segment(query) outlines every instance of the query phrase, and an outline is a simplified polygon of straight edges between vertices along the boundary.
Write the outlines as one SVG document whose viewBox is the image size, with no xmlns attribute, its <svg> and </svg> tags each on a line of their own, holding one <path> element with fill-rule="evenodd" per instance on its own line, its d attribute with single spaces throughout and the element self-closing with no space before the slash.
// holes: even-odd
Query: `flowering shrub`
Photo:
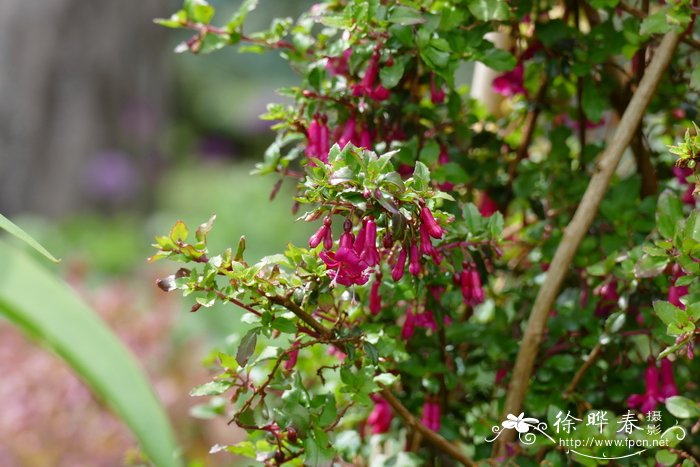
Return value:
<svg viewBox="0 0 700 467">
<path fill-rule="evenodd" d="M 214 8 L 202 0 L 190 0 L 163 25 L 195 31 L 177 50 L 202 53 L 237 44 L 245 51 L 277 50 L 301 76 L 299 86 L 280 90 L 293 104 L 271 104 L 263 118 L 274 121 L 277 137 L 256 171 L 297 183 L 294 211 L 303 209 L 300 219 L 319 226 L 306 245 L 289 245 L 285 252 L 248 264 L 243 238 L 235 249 L 208 252 L 206 239 L 214 218 L 190 234 L 180 221 L 167 236 L 157 238 L 155 259 L 167 258 L 189 264 L 158 283 L 166 291 L 177 289 L 194 298 L 193 312 L 221 301 L 239 309 L 247 330 L 234 355 L 218 354 L 219 375 L 193 390 L 193 396 L 226 395 L 230 404 L 216 409 L 251 434 L 248 442 L 214 447 L 274 465 L 319 465 L 338 458 L 359 463 L 362 458 L 403 465 L 528 458 L 566 464 L 567 453 L 550 439 L 512 438 L 543 418 L 558 431 L 562 412 L 583 421 L 593 408 L 619 414 L 634 409 L 640 425 L 665 403 L 666 429 L 674 418 L 697 420 L 700 414 L 693 356 L 700 309 L 700 222 L 695 197 L 700 136 L 695 129 L 668 151 L 696 114 L 698 95 L 698 41 L 691 34 L 697 8 L 681 0 L 653 9 L 614 1 L 545 3 L 459 0 L 331 0 L 318 3 L 297 20 L 277 19 L 266 31 L 244 33 L 245 18 L 258 2 L 247 0 L 224 26 L 213 26 Z M 634 454 L 664 463 L 692 462 L 697 442 L 693 433 L 662 448 Z M 490 88 L 470 93 L 462 63 L 479 62 L 495 71 Z M 579 463 L 624 456 L 624 450 L 590 446 L 577 450 Z M 510 44 L 501 49 L 484 36 L 495 31 Z M 600 437 L 618 438 L 614 421 Z M 586 437 L 586 429 L 566 435 Z"/>
</svg>

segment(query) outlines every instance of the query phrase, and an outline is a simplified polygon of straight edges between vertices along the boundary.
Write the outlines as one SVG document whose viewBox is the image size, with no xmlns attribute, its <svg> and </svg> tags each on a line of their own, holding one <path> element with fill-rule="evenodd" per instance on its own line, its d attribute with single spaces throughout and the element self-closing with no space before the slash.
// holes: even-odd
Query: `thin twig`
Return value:
<svg viewBox="0 0 700 467">
<path fill-rule="evenodd" d="M 582 378 L 586 372 L 595 361 L 600 354 L 602 349 L 602 346 L 599 342 L 592 350 L 587 357 L 584 363 L 577 371 L 569 385 L 567 387 L 563 394 L 563 398 L 568 399 L 574 391 Z"/>
<path fill-rule="evenodd" d="M 538 293 L 523 337 L 506 397 L 503 416 L 520 413 L 546 326 L 548 314 L 557 296 L 577 249 L 594 219 L 601 201 L 624 151 L 629 144 L 658 85 L 676 50 L 680 37 L 677 32 L 673 31 L 666 34 L 655 54 L 643 79 L 630 102 L 621 120 L 614 137 L 598 160 L 596 171 L 592 177 L 585 193 L 571 221 L 564 231 L 563 236 L 548 270 L 545 281 Z M 498 457 L 506 456 L 506 446 L 513 440 L 514 430 L 506 430 L 495 443 L 493 454 Z"/>
</svg>

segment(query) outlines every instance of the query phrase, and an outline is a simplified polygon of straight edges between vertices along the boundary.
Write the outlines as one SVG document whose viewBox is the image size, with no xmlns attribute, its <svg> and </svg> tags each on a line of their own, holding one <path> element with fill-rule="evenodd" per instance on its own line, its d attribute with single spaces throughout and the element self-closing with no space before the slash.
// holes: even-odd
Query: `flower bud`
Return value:
<svg viewBox="0 0 700 467">
<path fill-rule="evenodd" d="M 413 242 L 410 247 L 409 271 L 412 275 L 417 276 L 420 272 L 421 269 L 419 248 L 415 242 Z"/>
<path fill-rule="evenodd" d="M 431 211 L 427 206 L 423 206 L 420 211 L 420 215 L 422 223 L 426 225 L 427 232 L 434 238 L 438 239 L 442 238 L 443 230 L 434 218 Z"/>
<path fill-rule="evenodd" d="M 379 289 L 381 282 L 381 278 L 379 276 L 372 285 L 370 292 L 369 307 L 371 314 L 376 315 L 381 311 L 381 298 L 379 293 Z"/>
<path fill-rule="evenodd" d="M 399 281 L 403 277 L 405 269 L 407 256 L 407 250 L 406 245 L 400 248 L 396 262 L 392 269 L 392 279 L 395 281 Z"/>
</svg>

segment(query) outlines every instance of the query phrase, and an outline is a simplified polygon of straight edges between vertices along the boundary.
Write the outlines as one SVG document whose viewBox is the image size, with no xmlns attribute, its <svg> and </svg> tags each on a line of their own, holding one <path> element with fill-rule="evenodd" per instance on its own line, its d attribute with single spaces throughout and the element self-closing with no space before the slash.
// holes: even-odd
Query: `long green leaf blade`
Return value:
<svg viewBox="0 0 700 467">
<path fill-rule="evenodd" d="M 6 316 L 27 333 L 43 342 L 64 359 L 91 388 L 93 392 L 108 404 L 131 429 L 150 461 L 157 466 L 169 467 L 181 465 L 173 432 L 166 414 L 143 372 L 135 359 L 94 312 L 78 298 L 70 288 L 42 267 L 33 259 L 5 242 L 0 241 L 0 313 Z"/>
<path fill-rule="evenodd" d="M 41 245 L 32 237 L 22 229 L 0 213 L 0 228 L 15 236 L 29 245 L 44 256 L 56 264 L 61 261 L 56 258 Z"/>
</svg>

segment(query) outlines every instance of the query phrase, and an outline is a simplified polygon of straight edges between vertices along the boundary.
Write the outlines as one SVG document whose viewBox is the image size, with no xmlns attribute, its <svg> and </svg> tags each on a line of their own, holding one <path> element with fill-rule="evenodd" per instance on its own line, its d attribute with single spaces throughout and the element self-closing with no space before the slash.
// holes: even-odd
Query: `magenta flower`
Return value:
<svg viewBox="0 0 700 467">
<path fill-rule="evenodd" d="M 331 222 L 331 218 L 325 218 L 323 224 L 309 239 L 309 247 L 314 248 L 318 246 L 323 240 L 325 249 L 330 249 L 330 247 L 326 248 L 327 241 L 325 241 L 331 234 L 331 228 L 330 230 Z M 332 246 L 332 236 L 331 238 L 331 248 Z"/>
<path fill-rule="evenodd" d="M 480 214 L 484 217 L 489 217 L 498 211 L 498 206 L 496 202 L 490 197 L 486 191 L 483 191 L 479 197 L 478 207 Z"/>
<path fill-rule="evenodd" d="M 328 57 L 326 64 L 326 70 L 332 75 L 336 75 L 347 76 L 349 71 L 349 59 L 352 53 L 352 49 L 346 49 L 341 56 L 337 57 Z"/>
<path fill-rule="evenodd" d="M 412 275 L 417 276 L 420 272 L 421 268 L 420 259 L 420 254 L 418 246 L 414 241 L 410 246 L 409 255 L 409 271 Z"/>
<path fill-rule="evenodd" d="M 435 318 L 433 312 L 429 310 L 426 310 L 422 313 L 415 315 L 415 325 L 421 327 L 432 330 L 433 332 L 437 331 L 437 323 Z"/>
<path fill-rule="evenodd" d="M 465 304 L 472 307 L 484 302 L 485 297 L 479 273 L 474 265 L 465 264 L 459 279 L 459 283 Z"/>
<path fill-rule="evenodd" d="M 350 117 L 344 124 L 343 131 L 338 140 L 338 144 L 340 148 L 344 148 L 348 143 L 352 143 L 357 146 L 358 142 L 356 138 L 356 121 L 354 117 Z"/>
<path fill-rule="evenodd" d="M 665 358 L 661 362 L 661 381 L 659 381 L 659 371 L 656 366 L 656 364 L 652 359 L 649 363 L 645 373 L 646 391 L 642 394 L 633 394 L 628 398 L 627 403 L 629 408 L 633 408 L 637 407 L 643 412 L 653 411 L 659 403 L 665 402 L 667 398 L 677 395 L 678 391 L 674 378 L 671 361 Z"/>
<path fill-rule="evenodd" d="M 366 96 L 378 101 L 386 100 L 390 96 L 390 92 L 380 84 L 375 86 L 375 82 L 379 71 L 379 64 L 380 56 L 378 52 L 374 52 L 370 60 L 362 80 L 359 84 L 353 86 L 353 95 L 358 97 L 361 96 Z"/>
<path fill-rule="evenodd" d="M 431 211 L 426 205 L 421 208 L 420 214 L 422 225 L 425 225 L 427 231 L 431 237 L 438 239 L 442 238 L 443 234 L 443 230 L 434 218 Z"/>
<path fill-rule="evenodd" d="M 361 255 L 362 251 L 364 250 L 366 238 L 366 218 L 358 232 L 353 246 L 356 252 Z"/>
<path fill-rule="evenodd" d="M 440 151 L 438 158 L 438 165 L 444 165 L 450 163 L 450 158 L 446 146 L 442 145 Z M 454 184 L 450 182 L 444 182 L 437 185 L 441 190 L 446 191 L 450 191 L 454 188 Z"/>
<path fill-rule="evenodd" d="M 423 408 L 422 417 L 422 422 L 425 426 L 434 431 L 439 431 L 441 426 L 440 419 L 440 407 L 438 403 L 432 398 L 428 398 L 424 404 Z"/>
<path fill-rule="evenodd" d="M 381 397 L 373 395 L 372 398 L 375 405 L 367 420 L 367 424 L 371 427 L 372 434 L 382 434 L 388 432 L 393 418 L 393 411 L 390 405 Z"/>
<path fill-rule="evenodd" d="M 421 254 L 432 255 L 436 253 L 431 241 L 430 235 L 428 231 L 425 222 L 420 227 L 420 234 Z"/>
<path fill-rule="evenodd" d="M 601 285 L 595 292 L 600 298 L 595 310 L 595 315 L 600 317 L 607 316 L 615 310 L 619 299 L 619 295 L 617 291 L 617 281 L 613 279 Z"/>
<path fill-rule="evenodd" d="M 658 385 L 659 387 L 659 372 L 654 361 L 651 359 L 645 372 L 646 391 L 642 394 L 632 394 L 627 400 L 628 409 L 637 408 L 643 412 L 653 411 L 656 407 L 659 400 Z"/>
<path fill-rule="evenodd" d="M 292 345 L 292 349 L 289 354 L 289 358 L 285 361 L 284 366 L 285 370 L 289 371 L 293 369 L 297 362 L 299 351 L 299 344 L 296 340 Z"/>
<path fill-rule="evenodd" d="M 337 252 L 324 251 L 319 255 L 326 265 L 333 283 L 336 283 L 347 286 L 365 284 L 369 278 L 367 262 L 363 261 L 353 248 L 354 238 L 351 232 L 347 231 L 341 235 Z"/>
<path fill-rule="evenodd" d="M 406 313 L 405 319 L 402 327 L 401 334 L 401 338 L 407 341 L 412 337 L 415 331 L 415 327 L 416 323 L 415 320 L 415 316 L 412 311 L 412 307 L 408 306 Z"/>
<path fill-rule="evenodd" d="M 684 310 L 687 307 L 679 300 L 684 296 L 688 294 L 688 286 L 677 286 L 674 284 L 669 287 L 668 296 L 668 301 L 675 306 Z"/>
<path fill-rule="evenodd" d="M 660 401 L 664 403 L 666 399 L 673 396 L 678 395 L 679 392 L 676 385 L 673 373 L 672 363 L 669 359 L 665 358 L 661 361 L 661 383 L 659 393 Z"/>
<path fill-rule="evenodd" d="M 325 163 L 328 163 L 329 141 L 329 135 L 325 117 L 315 116 L 311 123 L 309 125 L 307 132 L 308 143 L 305 152 L 307 157 L 318 159 Z"/>
<path fill-rule="evenodd" d="M 404 274 L 407 257 L 407 248 L 408 247 L 404 246 L 400 248 L 396 262 L 392 269 L 392 278 L 394 281 L 398 281 L 402 278 Z"/>
<path fill-rule="evenodd" d="M 363 125 L 360 132 L 359 141 L 358 147 L 366 149 L 372 149 L 372 138 L 371 133 L 367 126 Z"/>
<path fill-rule="evenodd" d="M 381 310 L 381 297 L 379 293 L 379 289 L 381 282 L 381 278 L 377 277 L 375 281 L 371 286 L 369 304 L 369 308 L 372 315 L 377 315 Z"/>
<path fill-rule="evenodd" d="M 365 228 L 366 228 L 364 246 L 360 257 L 370 266 L 374 266 L 379 264 L 380 257 L 376 245 L 376 236 L 377 228 L 376 224 L 372 218 L 369 218 L 366 223 Z"/>
<path fill-rule="evenodd" d="M 513 70 L 500 75 L 495 78 L 492 83 L 492 87 L 493 91 L 506 97 L 509 97 L 526 93 L 524 86 L 524 66 L 522 62 L 519 62 Z"/>
<path fill-rule="evenodd" d="M 440 104 L 444 103 L 446 95 L 445 91 L 443 90 L 441 86 L 437 86 L 436 83 L 435 74 L 431 72 L 430 79 L 430 88 L 431 100 L 433 104 Z"/>
</svg>

